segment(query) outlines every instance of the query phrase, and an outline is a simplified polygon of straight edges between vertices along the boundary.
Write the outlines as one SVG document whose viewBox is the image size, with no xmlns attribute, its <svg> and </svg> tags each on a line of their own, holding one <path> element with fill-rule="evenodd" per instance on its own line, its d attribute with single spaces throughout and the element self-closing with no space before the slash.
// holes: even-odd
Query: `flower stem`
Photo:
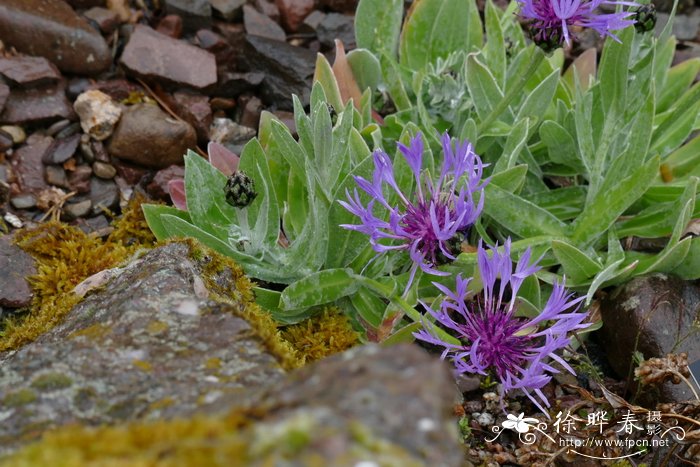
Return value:
<svg viewBox="0 0 700 467">
<path fill-rule="evenodd" d="M 356 278 L 368 288 L 388 299 L 402 311 L 407 316 L 414 322 L 421 323 L 424 327 L 429 327 L 431 332 L 445 342 L 456 345 L 460 344 L 459 340 L 452 336 L 425 317 L 395 292 L 392 288 L 373 279 L 358 275 Z"/>
<path fill-rule="evenodd" d="M 513 86 L 509 88 L 505 95 L 484 119 L 480 123 L 477 127 L 477 133 L 480 134 L 488 128 L 507 108 L 516 96 L 518 96 L 527 82 L 537 70 L 542 62 L 545 56 L 543 52 L 540 48 L 533 46 L 533 50 L 529 57 L 530 62 L 525 72 L 521 74 L 518 80 Z"/>
</svg>

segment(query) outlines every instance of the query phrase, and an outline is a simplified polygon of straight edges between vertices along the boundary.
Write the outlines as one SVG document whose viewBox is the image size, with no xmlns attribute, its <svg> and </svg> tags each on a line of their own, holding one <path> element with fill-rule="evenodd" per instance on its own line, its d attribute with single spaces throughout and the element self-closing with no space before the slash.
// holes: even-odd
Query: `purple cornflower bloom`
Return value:
<svg viewBox="0 0 700 467">
<path fill-rule="evenodd" d="M 468 300 L 467 286 L 471 280 L 457 276 L 454 291 L 440 284 L 434 284 L 447 297 L 436 311 L 424 304 L 427 311 L 440 325 L 457 337 L 462 344 L 456 345 L 445 342 L 430 332 L 427 326 L 413 335 L 418 339 L 443 348 L 442 358 L 450 357 L 458 373 L 493 374 L 502 384 L 502 394 L 514 389 L 521 389 L 542 412 L 546 413 L 541 403 L 549 408 L 549 402 L 541 390 L 551 379 L 551 374 L 559 371 L 549 364 L 552 359 L 572 374 L 576 373 L 556 352 L 569 345 L 569 332 L 590 326 L 583 322 L 588 313 L 578 312 L 579 303 L 586 297 L 575 298 L 567 293 L 563 283 L 555 283 L 550 298 L 538 316 L 534 318 L 517 317 L 518 301 L 516 297 L 519 289 L 525 279 L 540 270 L 536 263 L 529 265 L 531 253 L 528 247 L 513 269 L 510 253 L 510 240 L 506 240 L 501 254 L 494 247 L 491 257 L 480 244 L 477 250 L 477 264 L 483 284 L 483 291 Z"/>
<path fill-rule="evenodd" d="M 356 188 L 353 197 L 346 191 L 348 201 L 340 201 L 341 205 L 361 220 L 359 225 L 345 224 L 341 227 L 361 232 L 369 236 L 372 247 L 378 254 L 390 250 L 407 250 L 413 262 L 409 282 L 410 286 L 418 266 L 428 274 L 447 275 L 436 269 L 440 255 L 453 260 L 456 252 L 451 250 L 447 242 L 457 234 L 462 233 L 474 223 L 482 210 L 484 201 L 483 190 L 486 182 L 481 180 L 484 166 L 468 141 L 454 144 L 446 132 L 441 138 L 444 160 L 439 178 L 436 183 L 421 171 L 424 146 L 420 132 L 410 142 L 409 146 L 398 143 L 398 148 L 405 158 L 415 178 L 415 193 L 411 195 L 404 194 L 398 186 L 394 176 L 392 161 L 384 151 L 376 150 L 373 154 L 375 166 L 372 182 L 356 175 L 355 181 L 362 190 L 371 196 L 369 203 L 364 207 Z M 384 185 L 389 187 L 398 195 L 399 205 L 392 206 L 384 192 Z M 379 204 L 388 212 L 388 216 L 375 216 L 374 211 L 375 203 Z M 475 192 L 480 192 L 479 200 L 475 202 L 474 197 Z"/>
<path fill-rule="evenodd" d="M 601 37 L 609 36 L 619 41 L 612 32 L 633 25 L 636 21 L 628 19 L 636 14 L 632 11 L 604 14 L 594 12 L 601 5 L 615 5 L 640 6 L 637 2 L 613 0 L 518 0 L 521 6 L 520 16 L 533 20 L 531 24 L 535 41 L 539 43 L 555 43 L 560 44 L 564 40 L 570 46 L 570 27 L 588 27 L 598 32 Z"/>
</svg>

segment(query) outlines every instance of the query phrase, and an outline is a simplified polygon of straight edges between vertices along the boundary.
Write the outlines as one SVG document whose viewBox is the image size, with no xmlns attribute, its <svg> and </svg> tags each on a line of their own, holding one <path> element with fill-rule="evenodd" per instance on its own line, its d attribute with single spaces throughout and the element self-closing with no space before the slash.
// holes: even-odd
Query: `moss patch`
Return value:
<svg viewBox="0 0 700 467">
<path fill-rule="evenodd" d="M 34 294 L 33 302 L 29 313 L 17 319 L 7 321 L 0 337 L 0 352 L 18 348 L 35 339 L 61 322 L 64 316 L 82 299 L 71 292 L 75 286 L 88 277 L 102 270 L 114 267 L 128 259 L 139 247 L 152 246 L 155 240 L 146 223 L 140 206 L 144 199 L 136 195 L 129 204 L 122 217 L 114 225 L 115 229 L 106 240 L 85 233 L 77 228 L 53 221 L 41 225 L 37 228 L 18 232 L 15 241 L 24 250 L 33 256 L 37 262 L 37 274 L 29 278 Z"/>
<path fill-rule="evenodd" d="M 44 374 L 38 377 L 32 381 L 31 386 L 41 391 L 49 391 L 67 388 L 71 386 L 73 383 L 72 379 L 65 374 L 53 372 Z"/>
<path fill-rule="evenodd" d="M 358 344 L 360 335 L 352 328 L 349 319 L 336 308 L 327 308 L 321 313 L 301 323 L 286 327 L 282 332 L 282 337 L 289 342 L 304 359 L 308 363 L 315 361 L 336 353 L 344 351 Z"/>
</svg>

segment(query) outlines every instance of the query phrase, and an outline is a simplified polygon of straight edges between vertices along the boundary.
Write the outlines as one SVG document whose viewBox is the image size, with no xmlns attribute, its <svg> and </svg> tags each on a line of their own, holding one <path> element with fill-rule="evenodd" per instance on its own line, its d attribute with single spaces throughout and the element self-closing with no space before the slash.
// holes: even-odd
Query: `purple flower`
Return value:
<svg viewBox="0 0 700 467">
<path fill-rule="evenodd" d="M 413 262 L 409 283 L 411 283 L 418 267 L 427 273 L 438 275 L 446 275 L 436 269 L 440 255 L 453 260 L 455 253 L 448 245 L 448 241 L 465 230 L 475 222 L 483 207 L 483 189 L 486 182 L 481 181 L 484 166 L 469 142 L 453 144 L 446 132 L 441 138 L 444 155 L 440 176 L 435 183 L 422 170 L 423 142 L 421 133 L 412 138 L 409 146 L 397 144 L 415 177 L 415 192 L 409 195 L 402 192 L 395 180 L 391 158 L 383 151 L 377 150 L 373 153 L 375 168 L 372 182 L 358 176 L 354 179 L 362 190 L 371 196 L 369 203 L 364 207 L 356 188 L 352 197 L 347 191 L 348 201 L 340 201 L 342 206 L 360 219 L 358 226 L 345 224 L 341 227 L 361 232 L 369 236 L 371 245 L 376 252 L 380 253 L 390 250 L 407 250 Z M 384 188 L 388 187 L 398 195 L 399 205 L 391 206 Z M 386 211 L 382 217 L 374 214 L 376 204 Z M 475 202 L 473 195 L 480 191 L 479 199 Z"/>
<path fill-rule="evenodd" d="M 531 26 L 534 34 L 533 39 L 539 43 L 555 43 L 560 44 L 564 41 L 570 46 L 570 27 L 586 27 L 594 29 L 602 36 L 609 36 L 618 39 L 612 32 L 632 25 L 636 22 L 630 19 L 635 13 L 631 11 L 605 14 L 596 13 L 595 10 L 601 5 L 615 5 L 638 6 L 640 4 L 629 1 L 605 0 L 518 0 L 521 5 L 520 16 L 532 20 Z"/>
<path fill-rule="evenodd" d="M 477 251 L 477 264 L 484 290 L 472 298 L 468 297 L 467 286 L 471 280 L 456 276 L 455 291 L 439 284 L 434 284 L 446 297 L 437 311 L 424 304 L 428 313 L 436 320 L 436 324 L 443 327 L 461 341 L 460 346 L 445 342 L 429 331 L 427 326 L 413 335 L 418 339 L 443 348 L 442 358 L 450 357 L 458 373 L 492 374 L 502 383 L 502 394 L 514 389 L 520 389 L 544 412 L 543 406 L 550 405 L 541 388 L 549 382 L 552 374 L 559 371 L 551 365 L 552 359 L 574 375 L 574 371 L 556 352 L 568 346 L 570 332 L 590 325 L 583 322 L 588 313 L 578 312 L 579 304 L 585 297 L 575 298 L 567 293 L 563 283 L 555 283 L 548 301 L 536 318 L 517 317 L 518 306 L 517 293 L 524 280 L 539 270 L 537 263 L 529 265 L 531 253 L 528 248 L 513 269 L 510 253 L 510 240 L 506 240 L 501 254 L 494 247 L 491 257 L 480 244 Z"/>
</svg>

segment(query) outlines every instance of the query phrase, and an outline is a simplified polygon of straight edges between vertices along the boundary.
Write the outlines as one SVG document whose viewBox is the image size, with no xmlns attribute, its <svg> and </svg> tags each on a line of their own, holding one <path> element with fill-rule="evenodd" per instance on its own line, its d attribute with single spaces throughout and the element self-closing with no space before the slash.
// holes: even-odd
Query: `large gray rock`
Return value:
<svg viewBox="0 0 700 467">
<path fill-rule="evenodd" d="M 653 274 L 648 276 L 638 277 L 623 286 L 616 288 L 601 304 L 603 326 L 601 330 L 602 342 L 611 366 L 622 377 L 628 377 L 633 367 L 633 352 L 641 352 L 644 358 L 664 357 L 669 353 L 687 352 L 692 363 L 700 354 L 700 285 L 692 282 L 684 281 L 674 276 L 661 274 Z M 657 395 L 662 401 L 686 401 L 694 398 L 690 388 L 683 384 L 677 386 L 667 382 L 661 389 L 661 393 Z M 651 392 L 645 387 L 645 395 L 652 396 Z"/>
<path fill-rule="evenodd" d="M 194 261 L 187 244 L 173 243 L 151 251 L 122 269 L 103 272 L 103 278 L 93 277 L 93 286 L 105 286 L 100 292 L 88 296 L 68 314 L 63 323 L 17 351 L 0 354 L 0 456 L 41 435 L 47 429 L 75 422 L 92 425 L 144 418 L 149 419 L 188 415 L 208 408 L 221 409 L 220 399 L 226 396 L 239 404 L 245 400 L 246 389 L 255 388 L 278 381 L 284 373 L 280 365 L 250 324 L 243 318 L 246 304 L 235 286 L 235 277 L 227 267 L 211 279 L 205 272 L 213 259 L 202 254 Z M 205 281 L 210 280 L 231 292 L 232 303 L 211 301 Z M 89 290 L 87 285 L 76 288 L 82 292 Z M 114 276 L 106 285 L 103 280 Z"/>
<path fill-rule="evenodd" d="M 2 235 L 0 238 L 0 307 L 19 308 L 28 306 L 31 302 L 33 296 L 32 291 L 26 277 L 36 274 L 36 269 L 33 258 L 17 246 L 12 243 L 13 236 L 9 235 Z"/>
<path fill-rule="evenodd" d="M 107 70 L 112 62 L 111 52 L 106 42 L 98 32 L 91 28 L 86 20 L 75 13 L 71 7 L 62 0 L 3 0 L 0 4 L 0 38 L 6 46 L 11 46 L 26 54 L 46 57 L 62 71 L 71 73 L 94 74 Z"/>
</svg>

